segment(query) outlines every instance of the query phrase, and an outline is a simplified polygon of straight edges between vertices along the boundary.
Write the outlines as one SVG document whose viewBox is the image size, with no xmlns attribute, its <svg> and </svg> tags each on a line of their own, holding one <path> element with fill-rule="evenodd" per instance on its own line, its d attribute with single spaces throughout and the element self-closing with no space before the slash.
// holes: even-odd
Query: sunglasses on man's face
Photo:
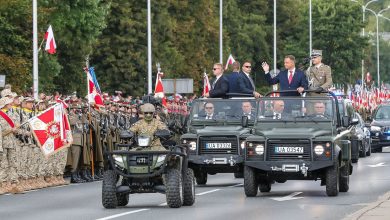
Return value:
<svg viewBox="0 0 390 220">
<path fill-rule="evenodd" d="M 218 68 L 213 68 L 213 70 L 216 70 L 220 68 Z"/>
<path fill-rule="evenodd" d="M 154 113 L 152 112 L 146 112 L 143 114 L 148 115 L 152 115 Z"/>
<path fill-rule="evenodd" d="M 207 109 L 213 109 L 213 107 L 204 107 Z"/>
<path fill-rule="evenodd" d="M 246 68 L 251 68 L 251 66 L 243 66 Z"/>
</svg>

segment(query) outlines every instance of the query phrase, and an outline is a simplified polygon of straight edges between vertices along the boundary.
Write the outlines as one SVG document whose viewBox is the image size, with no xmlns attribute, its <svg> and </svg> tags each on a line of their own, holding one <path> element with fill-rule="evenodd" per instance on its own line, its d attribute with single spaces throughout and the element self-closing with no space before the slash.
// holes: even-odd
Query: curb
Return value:
<svg viewBox="0 0 390 220">
<path fill-rule="evenodd" d="M 379 197 L 378 200 L 371 203 L 365 207 L 359 210 L 354 213 L 348 215 L 342 220 L 358 220 L 368 212 L 379 207 L 383 202 L 390 200 L 390 191 L 388 191 L 388 192 Z M 390 212 L 389 215 L 390 217 Z"/>
</svg>

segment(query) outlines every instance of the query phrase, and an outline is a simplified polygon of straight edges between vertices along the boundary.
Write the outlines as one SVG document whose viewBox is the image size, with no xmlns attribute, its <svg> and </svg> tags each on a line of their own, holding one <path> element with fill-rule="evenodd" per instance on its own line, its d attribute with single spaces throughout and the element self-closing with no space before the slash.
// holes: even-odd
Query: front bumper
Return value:
<svg viewBox="0 0 390 220">
<path fill-rule="evenodd" d="M 220 173 L 227 173 L 236 172 L 241 168 L 244 161 L 244 160 L 243 156 L 239 155 L 214 154 L 212 155 L 189 155 L 188 164 L 189 162 L 189 167 L 196 167 L 203 170 L 211 172 Z"/>
<path fill-rule="evenodd" d="M 331 161 L 247 161 L 246 160 L 245 165 L 261 170 L 267 172 L 287 172 L 285 173 L 294 172 L 311 172 L 323 169 L 334 165 L 334 161 L 329 160 Z M 301 169 L 307 169 L 306 171 Z"/>
</svg>

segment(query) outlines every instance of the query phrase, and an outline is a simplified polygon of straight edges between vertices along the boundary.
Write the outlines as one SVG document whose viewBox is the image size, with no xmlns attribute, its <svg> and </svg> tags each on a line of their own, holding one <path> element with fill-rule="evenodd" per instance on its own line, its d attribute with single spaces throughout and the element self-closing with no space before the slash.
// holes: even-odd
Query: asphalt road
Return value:
<svg viewBox="0 0 390 220">
<path fill-rule="evenodd" d="M 130 195 L 130 201 L 127 206 L 111 210 L 104 209 L 101 204 L 101 182 L 97 182 L 38 190 L 19 195 L 0 195 L 0 219 L 12 220 L 31 219 L 47 220 L 100 219 L 170 219 L 181 219 L 185 220 L 196 219 L 225 219 L 290 219 L 340 219 L 360 209 L 390 190 L 390 149 L 386 149 L 387 153 L 374 153 L 371 157 L 361 158 L 358 163 L 354 165 L 354 172 L 350 180 L 350 190 L 346 193 L 340 193 L 338 197 L 326 197 L 325 186 L 320 186 L 320 181 L 288 181 L 283 184 L 274 184 L 270 193 L 260 193 L 256 198 L 246 198 L 242 184 L 244 179 L 235 179 L 232 174 L 218 174 L 214 176 L 209 176 L 209 180 L 206 186 L 196 188 L 196 202 L 194 206 L 177 209 L 170 209 L 165 202 L 165 194 L 140 194 Z"/>
</svg>

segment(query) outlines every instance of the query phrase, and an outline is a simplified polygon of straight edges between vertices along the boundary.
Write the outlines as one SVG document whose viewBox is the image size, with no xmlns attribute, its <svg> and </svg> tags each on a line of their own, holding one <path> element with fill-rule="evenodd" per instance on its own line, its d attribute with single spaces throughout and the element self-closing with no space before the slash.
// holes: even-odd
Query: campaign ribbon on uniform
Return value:
<svg viewBox="0 0 390 220">
<path fill-rule="evenodd" d="M 0 110 L 0 116 L 7 121 L 7 122 L 11 127 L 12 128 L 16 127 L 15 126 L 14 122 L 12 120 L 7 114 Z"/>
</svg>

